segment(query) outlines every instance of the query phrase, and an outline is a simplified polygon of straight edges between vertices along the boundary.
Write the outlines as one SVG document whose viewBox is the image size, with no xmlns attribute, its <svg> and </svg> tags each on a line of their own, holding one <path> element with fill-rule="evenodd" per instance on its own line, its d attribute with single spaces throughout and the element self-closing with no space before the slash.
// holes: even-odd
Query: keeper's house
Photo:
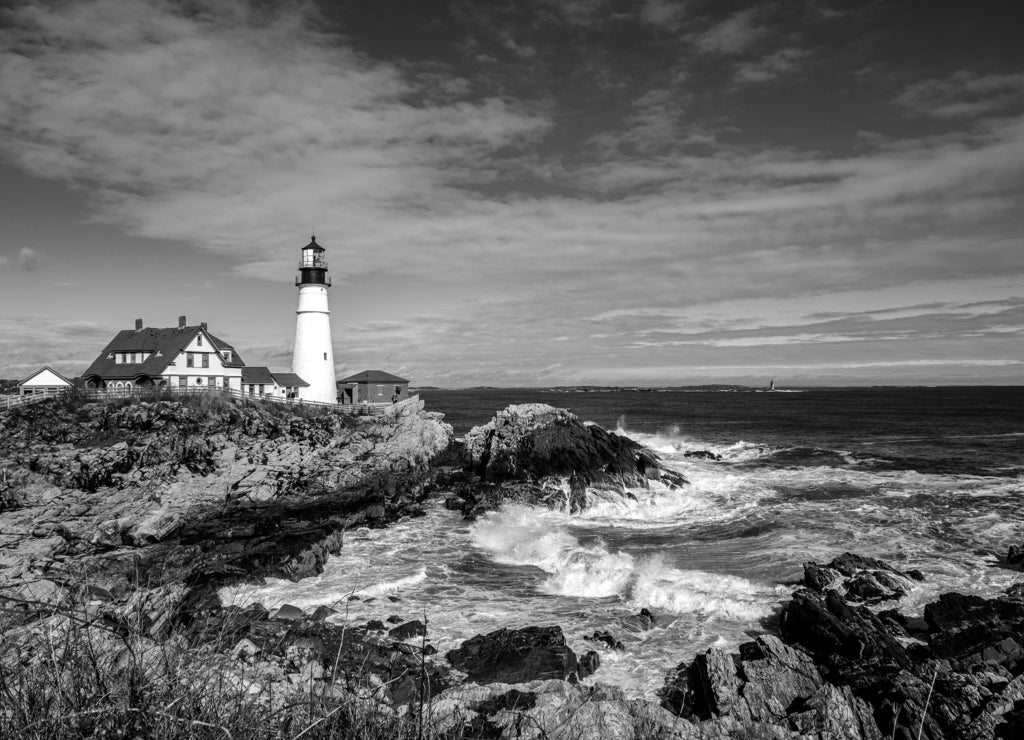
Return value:
<svg viewBox="0 0 1024 740">
<path fill-rule="evenodd" d="M 392 403 L 409 398 L 409 385 L 410 381 L 380 370 L 368 370 L 356 374 L 342 380 L 338 381 L 338 402 L 344 404 L 367 403 Z"/>
<path fill-rule="evenodd" d="M 309 387 L 309 384 L 296 374 L 269 370 L 269 367 L 257 366 L 248 366 L 242 369 L 242 390 L 244 394 L 255 396 L 272 396 L 280 398 L 292 399 L 299 398 L 299 389 Z"/>
<path fill-rule="evenodd" d="M 66 391 L 72 388 L 73 383 L 61 374 L 46 365 L 28 377 L 18 383 L 18 393 L 23 396 L 32 395 L 55 395 Z"/>
<path fill-rule="evenodd" d="M 186 316 L 180 316 L 177 328 L 145 328 L 141 319 L 136 320 L 135 329 L 120 331 L 81 376 L 86 389 L 130 389 L 134 387 L 223 388 L 241 391 L 244 362 L 231 345 L 209 333 L 205 322 L 195 326 L 187 326 Z"/>
</svg>

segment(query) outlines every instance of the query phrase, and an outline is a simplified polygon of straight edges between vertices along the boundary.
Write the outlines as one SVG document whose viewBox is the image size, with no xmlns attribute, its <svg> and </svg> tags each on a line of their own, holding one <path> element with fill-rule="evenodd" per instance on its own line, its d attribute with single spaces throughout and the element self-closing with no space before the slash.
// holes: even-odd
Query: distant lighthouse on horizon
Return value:
<svg viewBox="0 0 1024 740">
<path fill-rule="evenodd" d="M 299 264 L 299 273 L 295 282 L 299 289 L 292 371 L 310 385 L 299 389 L 299 397 L 304 400 L 331 403 L 337 403 L 337 391 L 328 303 L 327 288 L 331 286 L 331 279 L 327 275 L 328 265 L 324 255 L 325 251 L 316 241 L 316 237 L 312 235 L 310 243 L 302 248 Z"/>
</svg>

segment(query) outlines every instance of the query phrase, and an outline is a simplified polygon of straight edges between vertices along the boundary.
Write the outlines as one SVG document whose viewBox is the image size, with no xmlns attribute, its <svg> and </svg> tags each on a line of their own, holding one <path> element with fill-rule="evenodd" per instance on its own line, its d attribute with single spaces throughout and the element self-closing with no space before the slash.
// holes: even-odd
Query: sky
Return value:
<svg viewBox="0 0 1024 740">
<path fill-rule="evenodd" d="M 62 0 L 0 3 L 0 377 L 23 378 L 44 363 L 72 376 L 82 371 L 116 332 L 142 318 L 147 326 L 174 326 L 182 314 L 233 344 L 248 363 L 290 370 L 297 295 L 294 279 L 300 249 L 314 231 L 330 262 L 332 326 L 338 377 L 369 369 L 384 369 L 426 386 L 768 384 L 789 385 L 1024 384 L 1024 53 L 1016 2 L 782 0 L 752 3 L 723 0 L 410 0 L 274 1 Z"/>
</svg>

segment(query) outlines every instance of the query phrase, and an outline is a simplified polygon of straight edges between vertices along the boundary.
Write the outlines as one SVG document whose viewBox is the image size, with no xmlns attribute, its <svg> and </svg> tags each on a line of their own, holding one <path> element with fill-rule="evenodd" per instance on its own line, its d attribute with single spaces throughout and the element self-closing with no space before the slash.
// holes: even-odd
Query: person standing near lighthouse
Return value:
<svg viewBox="0 0 1024 740">
<path fill-rule="evenodd" d="M 299 291 L 292 371 L 310 385 L 299 389 L 299 397 L 303 400 L 330 403 L 337 403 L 337 391 L 328 303 L 327 288 L 331 286 L 331 279 L 327 275 L 327 262 L 324 255 L 325 251 L 312 236 L 309 244 L 302 248 L 298 275 L 295 281 Z"/>
</svg>

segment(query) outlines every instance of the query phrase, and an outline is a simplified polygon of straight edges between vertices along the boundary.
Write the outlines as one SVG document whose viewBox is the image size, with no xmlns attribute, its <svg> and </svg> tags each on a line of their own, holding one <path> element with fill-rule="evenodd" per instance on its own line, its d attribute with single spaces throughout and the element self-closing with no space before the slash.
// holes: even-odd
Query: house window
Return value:
<svg viewBox="0 0 1024 740">
<path fill-rule="evenodd" d="M 178 383 L 179 387 L 183 387 L 182 388 L 187 386 L 187 377 L 185 376 L 180 376 L 178 379 Z"/>
<path fill-rule="evenodd" d="M 224 351 L 223 353 L 223 357 L 226 362 L 230 362 L 231 360 L 231 352 L 229 351 Z"/>
<path fill-rule="evenodd" d="M 209 363 L 209 353 L 203 353 L 201 357 L 203 362 L 201 363 L 203 368 L 209 368 L 210 364 Z"/>
<path fill-rule="evenodd" d="M 323 353 L 323 358 L 326 362 L 327 359 L 327 352 Z"/>
<path fill-rule="evenodd" d="M 137 353 L 132 352 L 134 353 L 131 353 L 131 362 L 132 364 L 136 364 L 138 360 L 137 359 Z"/>
<path fill-rule="evenodd" d="M 186 364 L 187 367 L 193 367 L 195 366 L 194 362 L 195 358 L 194 353 L 191 352 L 187 353 Z"/>
<path fill-rule="evenodd" d="M 223 379 L 223 386 L 224 388 L 228 388 L 230 387 L 229 378 L 225 376 Z"/>
<path fill-rule="evenodd" d="M 203 347 L 203 337 L 201 333 L 197 336 L 197 346 L 201 347 L 202 345 Z"/>
<path fill-rule="evenodd" d="M 215 376 L 212 376 L 208 377 L 208 385 L 211 387 L 215 387 L 216 385 L 217 378 Z"/>
<path fill-rule="evenodd" d="M 259 388 L 259 395 L 264 395 L 265 391 L 265 385 L 260 383 Z"/>
</svg>

